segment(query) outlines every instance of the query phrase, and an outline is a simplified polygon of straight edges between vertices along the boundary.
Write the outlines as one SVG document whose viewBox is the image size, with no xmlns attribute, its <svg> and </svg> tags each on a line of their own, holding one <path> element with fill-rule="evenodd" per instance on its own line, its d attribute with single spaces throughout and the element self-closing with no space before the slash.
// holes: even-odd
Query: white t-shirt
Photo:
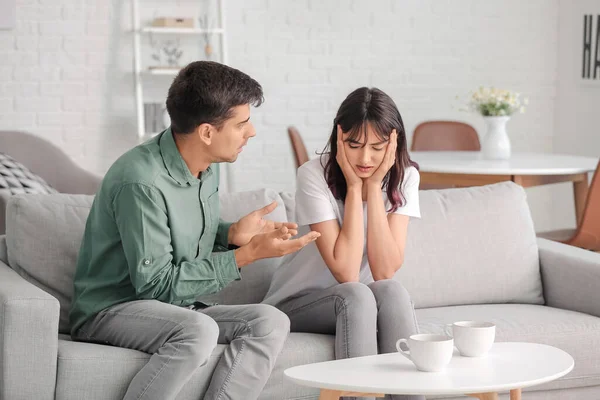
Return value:
<svg viewBox="0 0 600 400">
<path fill-rule="evenodd" d="M 297 297 L 316 290 L 326 289 L 338 283 L 328 268 L 314 241 L 300 250 L 285 257 L 281 265 L 275 272 L 268 292 L 263 302 L 269 304 L 274 305 L 292 297 Z M 326 182 L 320 157 L 307 162 L 300 167 L 297 174 L 296 209 L 296 219 L 299 226 L 299 235 L 303 235 L 311 231 L 308 225 L 330 220 L 337 220 L 341 226 L 344 213 L 344 205 L 343 201 L 335 199 Z M 404 180 L 401 184 L 405 200 L 405 204 L 397 209 L 394 213 L 420 218 L 420 211 L 418 193 L 420 178 L 417 169 L 410 166 L 405 172 Z M 366 246 L 367 214 L 367 203 L 363 202 L 364 212 L 365 245 L 359 275 L 360 282 L 367 284 L 373 282 L 372 276 L 368 262 Z M 392 207 L 386 193 L 382 190 L 382 197 L 387 211 Z"/>
</svg>

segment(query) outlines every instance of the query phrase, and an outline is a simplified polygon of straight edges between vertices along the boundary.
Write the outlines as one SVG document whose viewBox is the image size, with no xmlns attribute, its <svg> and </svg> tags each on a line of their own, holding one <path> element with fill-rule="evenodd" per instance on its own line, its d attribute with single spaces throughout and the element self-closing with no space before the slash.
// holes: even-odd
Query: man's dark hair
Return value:
<svg viewBox="0 0 600 400">
<path fill-rule="evenodd" d="M 219 63 L 207 61 L 197 61 L 189 64 L 180 71 L 169 88 L 166 105 L 171 121 L 171 128 L 174 133 L 182 134 L 191 133 L 201 124 L 207 123 L 220 127 L 224 121 L 232 117 L 232 107 L 248 104 L 258 107 L 264 101 L 262 88 L 259 83 L 244 73 L 238 70 Z"/>
</svg>

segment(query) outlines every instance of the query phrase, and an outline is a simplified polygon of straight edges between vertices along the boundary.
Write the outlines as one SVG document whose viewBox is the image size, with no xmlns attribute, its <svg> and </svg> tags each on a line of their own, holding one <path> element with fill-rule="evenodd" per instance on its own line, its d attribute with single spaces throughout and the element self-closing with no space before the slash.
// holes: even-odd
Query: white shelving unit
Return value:
<svg viewBox="0 0 600 400">
<path fill-rule="evenodd" d="M 205 30 L 197 28 L 186 28 L 164 27 L 155 27 L 151 26 L 149 27 L 145 27 L 141 29 L 142 33 L 169 34 L 199 34 L 199 35 L 207 33 L 211 33 L 220 34 L 224 33 L 224 29 L 215 29 Z"/>
<path fill-rule="evenodd" d="M 201 36 L 208 33 L 222 36 L 218 42 L 220 62 L 227 65 L 226 39 L 225 20 L 224 13 L 223 0 L 216 0 L 219 28 L 206 30 L 198 28 L 165 27 L 147 26 L 142 26 L 140 15 L 140 2 L 142 5 L 144 0 L 131 0 L 132 8 L 132 16 L 134 59 L 134 77 L 136 106 L 138 139 L 143 140 L 149 136 L 146 132 L 144 124 L 144 101 L 143 90 L 144 78 L 151 79 L 151 75 L 175 75 L 179 72 L 179 68 L 144 68 L 142 65 L 142 50 L 141 39 L 143 35 L 196 35 Z M 169 12 L 169 7 L 165 4 L 165 12 Z"/>
<path fill-rule="evenodd" d="M 143 91 L 144 80 L 153 79 L 153 76 L 161 75 L 174 76 L 179 72 L 180 68 L 151 68 L 142 66 L 142 36 L 147 35 L 196 35 L 201 36 L 208 33 L 220 36 L 218 43 L 218 53 L 220 57 L 217 61 L 223 64 L 227 64 L 228 60 L 227 54 L 225 20 L 223 0 L 216 0 L 219 27 L 214 29 L 168 27 L 142 26 L 140 15 L 140 4 L 143 4 L 144 0 L 131 0 L 132 10 L 133 47 L 134 51 L 133 65 L 136 108 L 137 120 L 137 134 L 139 143 L 145 140 L 160 132 L 146 133 L 144 113 L 144 89 Z M 230 165 L 227 163 L 221 174 L 221 186 L 226 188 L 231 192 Z M 169 2 L 165 2 L 165 14 L 170 12 L 168 5 Z M 197 22 L 197 17 L 193 19 Z"/>
</svg>

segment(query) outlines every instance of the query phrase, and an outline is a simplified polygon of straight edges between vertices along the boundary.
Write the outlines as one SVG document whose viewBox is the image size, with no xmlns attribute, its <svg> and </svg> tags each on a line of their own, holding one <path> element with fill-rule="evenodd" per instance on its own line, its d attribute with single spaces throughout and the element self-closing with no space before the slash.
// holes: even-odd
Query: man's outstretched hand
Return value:
<svg viewBox="0 0 600 400">
<path fill-rule="evenodd" d="M 297 233 L 297 224 L 286 222 L 276 222 L 269 220 L 263 218 L 277 208 L 277 201 L 272 202 L 272 203 L 245 216 L 231 226 L 228 233 L 228 242 L 237 246 L 243 246 L 249 243 L 255 235 L 269 233 L 280 229 L 284 227 L 287 229 L 286 234 L 294 237 Z"/>
<path fill-rule="evenodd" d="M 280 257 L 297 251 L 320 237 L 320 233 L 312 231 L 301 237 L 295 239 L 291 239 L 292 235 L 286 225 L 266 233 L 260 233 L 255 235 L 248 244 L 235 250 L 236 261 L 239 267 L 242 267 L 260 259 L 275 257 Z"/>
</svg>

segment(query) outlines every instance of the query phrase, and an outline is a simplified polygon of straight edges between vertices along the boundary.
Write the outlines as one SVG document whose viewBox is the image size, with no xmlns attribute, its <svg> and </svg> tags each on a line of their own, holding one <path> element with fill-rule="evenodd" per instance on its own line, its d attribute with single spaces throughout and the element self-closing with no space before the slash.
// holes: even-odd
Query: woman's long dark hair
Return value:
<svg viewBox="0 0 600 400">
<path fill-rule="evenodd" d="M 408 153 L 406 135 L 402 118 L 394 102 L 387 94 L 376 88 L 363 87 L 351 92 L 342 103 L 334 120 L 332 132 L 329 141 L 321 155 L 321 162 L 324 168 L 325 179 L 335 198 L 343 201 L 347 193 L 347 187 L 344 175 L 336 160 L 337 152 L 337 124 L 341 126 L 342 131 L 349 134 L 345 141 L 353 141 L 360 142 L 363 138 L 366 145 L 367 126 L 370 125 L 380 140 L 389 140 L 392 130 L 396 128 L 397 136 L 397 146 L 395 163 L 382 181 L 382 187 L 386 192 L 391 205 L 389 212 L 393 212 L 405 203 L 406 199 L 401 190 L 400 184 L 404 181 L 406 167 L 414 166 L 418 168 L 417 164 L 410 160 Z M 324 164 L 323 156 L 326 154 L 330 155 Z"/>
</svg>

